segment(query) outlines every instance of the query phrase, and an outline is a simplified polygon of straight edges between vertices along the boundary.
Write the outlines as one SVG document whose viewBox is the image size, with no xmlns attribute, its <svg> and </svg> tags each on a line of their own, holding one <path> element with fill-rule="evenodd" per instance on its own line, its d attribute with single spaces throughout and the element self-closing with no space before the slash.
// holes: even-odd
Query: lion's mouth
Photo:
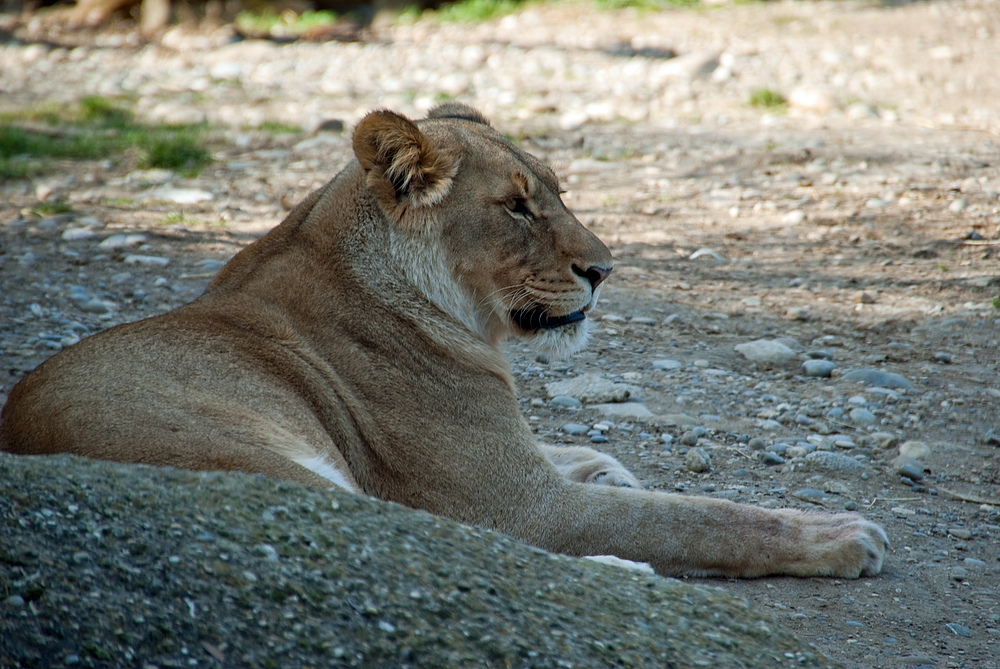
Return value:
<svg viewBox="0 0 1000 669">
<path fill-rule="evenodd" d="M 554 329 L 585 320 L 587 316 L 582 309 L 563 316 L 547 316 L 544 311 L 523 309 L 511 312 L 511 318 L 522 330 L 529 331 L 544 329 Z"/>
</svg>

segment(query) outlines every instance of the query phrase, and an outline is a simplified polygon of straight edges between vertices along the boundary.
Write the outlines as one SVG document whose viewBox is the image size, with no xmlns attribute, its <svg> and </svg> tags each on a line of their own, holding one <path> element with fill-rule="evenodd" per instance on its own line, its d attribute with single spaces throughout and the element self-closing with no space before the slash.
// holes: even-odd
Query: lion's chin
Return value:
<svg viewBox="0 0 1000 669">
<path fill-rule="evenodd" d="M 584 318 L 558 327 L 535 330 L 524 336 L 533 348 L 551 358 L 559 359 L 567 357 L 584 347 L 589 339 L 589 332 L 593 326 L 591 321 L 582 314 Z"/>
</svg>

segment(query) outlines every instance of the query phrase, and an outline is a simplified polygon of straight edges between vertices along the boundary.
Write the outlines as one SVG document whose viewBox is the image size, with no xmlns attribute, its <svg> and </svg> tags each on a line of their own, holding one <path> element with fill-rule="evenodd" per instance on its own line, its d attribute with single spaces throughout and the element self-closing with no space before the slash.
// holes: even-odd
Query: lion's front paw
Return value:
<svg viewBox="0 0 1000 669">
<path fill-rule="evenodd" d="M 880 526 L 857 515 L 848 513 L 831 515 L 803 514 L 800 518 L 802 533 L 802 554 L 790 572 L 803 576 L 828 576 L 848 578 L 877 575 L 881 571 L 885 554 L 889 547 L 889 541 L 885 532 Z"/>
<path fill-rule="evenodd" d="M 588 477 L 585 482 L 601 485 L 605 485 L 630 488 L 641 488 L 641 486 L 631 473 L 622 468 L 609 468 L 609 469 L 598 471 Z"/>
</svg>

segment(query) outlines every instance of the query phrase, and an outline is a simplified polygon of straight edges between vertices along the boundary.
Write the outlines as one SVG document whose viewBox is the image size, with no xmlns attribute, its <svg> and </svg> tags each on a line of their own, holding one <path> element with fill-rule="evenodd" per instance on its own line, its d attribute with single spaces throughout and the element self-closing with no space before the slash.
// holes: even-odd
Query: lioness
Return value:
<svg viewBox="0 0 1000 669">
<path fill-rule="evenodd" d="M 498 345 L 510 337 L 534 339 L 549 350 L 571 351 L 584 343 L 588 316 L 613 265 L 610 251 L 565 208 L 555 173 L 497 133 L 477 110 L 447 103 L 416 123 L 389 111 L 374 111 L 359 123 L 352 138 L 356 160 L 293 210 L 280 225 L 233 257 L 198 300 L 164 315 L 112 328 L 55 355 L 14 387 L 0 420 L 0 449 L 21 454 L 73 453 L 89 457 L 202 470 L 240 470 L 322 487 L 336 486 L 490 528 L 548 550 L 573 555 L 607 554 L 650 564 L 661 574 L 751 577 L 773 574 L 852 577 L 879 573 L 888 542 L 882 528 L 855 515 L 769 510 L 719 500 L 644 491 L 618 461 L 589 449 L 539 446 L 519 409 L 514 382 Z"/>
</svg>

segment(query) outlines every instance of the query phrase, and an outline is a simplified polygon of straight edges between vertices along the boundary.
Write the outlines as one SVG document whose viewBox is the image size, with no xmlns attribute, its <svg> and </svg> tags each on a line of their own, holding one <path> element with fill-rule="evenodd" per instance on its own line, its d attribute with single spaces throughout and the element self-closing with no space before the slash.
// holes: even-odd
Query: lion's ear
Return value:
<svg viewBox="0 0 1000 669">
<path fill-rule="evenodd" d="M 426 117 L 429 119 L 459 119 L 490 126 L 490 123 L 486 116 L 476 109 L 463 103 L 457 102 L 448 102 L 439 105 L 431 109 Z"/>
<path fill-rule="evenodd" d="M 354 131 L 353 146 L 356 157 L 367 175 L 367 184 L 387 212 L 399 223 L 409 208 L 432 206 L 439 203 L 448 192 L 459 163 L 458 155 L 435 145 L 414 123 L 402 116 L 389 111 L 375 111 L 363 118 Z"/>
</svg>

